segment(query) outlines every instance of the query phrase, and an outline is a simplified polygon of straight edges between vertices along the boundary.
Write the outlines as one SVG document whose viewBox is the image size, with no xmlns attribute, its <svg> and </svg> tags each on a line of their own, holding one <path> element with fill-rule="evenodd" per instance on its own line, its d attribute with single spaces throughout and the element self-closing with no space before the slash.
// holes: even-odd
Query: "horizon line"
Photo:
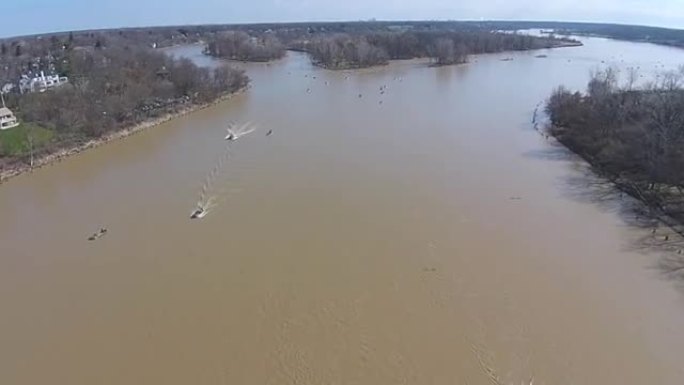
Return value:
<svg viewBox="0 0 684 385">
<path fill-rule="evenodd" d="M 633 27 L 678 31 L 684 32 L 684 28 L 678 28 L 641 24 L 634 24 L 618 22 L 575 21 L 547 20 L 543 19 L 539 20 L 513 19 L 383 19 L 369 18 L 371 19 L 345 20 L 273 21 L 259 21 L 216 23 L 204 23 L 172 24 L 115 26 L 98 28 L 70 29 L 35 33 L 20 35 L 0 36 L 0 40 L 8 40 L 20 38 L 26 38 L 37 37 L 45 35 L 56 35 L 70 33 L 96 32 L 118 30 L 191 27 L 212 26 L 244 26 L 277 25 L 316 24 L 355 23 L 418 23 L 422 22 L 441 23 L 505 23 L 505 22 L 534 24 L 534 23 L 599 25 Z"/>
</svg>

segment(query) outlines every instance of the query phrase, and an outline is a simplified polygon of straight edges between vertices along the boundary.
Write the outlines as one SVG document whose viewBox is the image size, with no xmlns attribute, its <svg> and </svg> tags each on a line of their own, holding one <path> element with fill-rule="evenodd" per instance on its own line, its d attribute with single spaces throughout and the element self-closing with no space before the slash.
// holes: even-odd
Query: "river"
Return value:
<svg viewBox="0 0 684 385">
<path fill-rule="evenodd" d="M 654 266 L 663 253 L 641 247 L 651 231 L 629 225 L 619 197 L 601 198 L 592 192 L 585 164 L 531 128 L 532 111 L 559 84 L 583 90 L 591 70 L 607 65 L 640 67 L 646 77 L 684 63 L 684 50 L 595 38 L 582 38 L 584 47 L 475 56 L 467 65 L 435 68 L 420 60 L 395 62 L 383 68 L 334 72 L 312 67 L 305 55 L 293 52 L 277 63 L 242 65 L 252 79 L 251 89 L 235 98 L 16 178 L 0 186 L 0 384 L 371 384 L 602 384 L 679 384 L 684 376 L 684 297 Z M 202 185 L 224 150 L 224 127 L 229 120 L 255 123 L 259 130 L 234 142 L 228 160 L 209 188 L 216 205 L 202 221 L 188 219 Z M 201 58 L 199 46 L 174 48 L 176 54 Z M 87 237 L 104 225 L 110 231 L 91 243 Z"/>
</svg>

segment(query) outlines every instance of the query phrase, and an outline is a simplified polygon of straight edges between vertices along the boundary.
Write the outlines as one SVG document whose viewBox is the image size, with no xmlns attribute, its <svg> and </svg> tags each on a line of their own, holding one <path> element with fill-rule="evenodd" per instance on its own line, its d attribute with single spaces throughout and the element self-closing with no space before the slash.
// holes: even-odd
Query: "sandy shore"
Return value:
<svg viewBox="0 0 684 385">
<path fill-rule="evenodd" d="M 18 162 L 0 170 L 0 185 L 13 177 L 14 177 L 48 165 L 74 155 L 81 153 L 86 150 L 98 147 L 109 142 L 127 137 L 147 129 L 164 123 L 181 116 L 212 106 L 229 99 L 246 91 L 250 87 L 247 86 L 235 92 L 220 97 L 212 102 L 183 107 L 178 111 L 154 118 L 130 127 L 119 130 L 103 136 L 72 147 L 63 148 L 51 153 L 34 159 L 33 167 L 22 162 Z"/>
</svg>

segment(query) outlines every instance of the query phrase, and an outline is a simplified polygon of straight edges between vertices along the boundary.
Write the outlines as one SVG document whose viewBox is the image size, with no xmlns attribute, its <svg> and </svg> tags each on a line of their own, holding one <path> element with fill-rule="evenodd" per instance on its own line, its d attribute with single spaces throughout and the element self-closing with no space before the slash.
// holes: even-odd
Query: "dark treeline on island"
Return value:
<svg viewBox="0 0 684 385">
<path fill-rule="evenodd" d="M 616 71 L 610 69 L 593 74 L 584 95 L 578 92 L 572 93 L 561 87 L 554 91 L 546 106 L 551 122 L 550 132 L 564 145 L 587 160 L 599 173 L 618 185 L 622 189 L 684 225 L 684 71 L 665 74 L 656 81 L 642 87 L 634 87 L 638 75 L 633 70 L 628 74 L 626 84 L 619 86 Z"/>
<path fill-rule="evenodd" d="M 315 64 L 332 69 L 357 68 L 385 64 L 389 60 L 421 58 L 432 58 L 436 65 L 460 64 L 466 62 L 469 55 L 476 54 L 526 50 L 576 45 L 577 41 L 547 37 L 538 37 L 520 34 L 489 31 L 401 31 L 373 32 L 353 34 L 341 34 L 325 35 L 305 40 L 294 41 L 291 46 L 309 52 Z"/>
<path fill-rule="evenodd" d="M 263 62 L 282 58 L 286 51 L 285 47 L 277 37 L 273 34 L 260 34 L 260 36 L 251 36 L 247 33 L 242 31 L 224 31 L 216 34 L 208 39 L 206 49 L 206 53 L 216 57 L 244 61 L 250 61 Z"/>
</svg>

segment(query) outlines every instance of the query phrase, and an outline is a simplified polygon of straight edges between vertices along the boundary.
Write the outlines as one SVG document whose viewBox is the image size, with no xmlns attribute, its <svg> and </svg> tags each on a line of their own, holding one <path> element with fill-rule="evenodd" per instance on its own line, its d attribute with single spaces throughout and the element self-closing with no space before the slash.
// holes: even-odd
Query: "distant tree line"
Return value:
<svg viewBox="0 0 684 385">
<path fill-rule="evenodd" d="M 535 28 L 554 30 L 559 33 L 597 35 L 626 40 L 641 41 L 684 47 L 684 30 L 638 26 L 590 23 L 493 21 L 373 21 L 367 22 L 276 23 L 153 27 L 68 32 L 0 39 L 0 83 L 15 81 L 20 74 L 35 69 L 49 69 L 51 63 L 59 63 L 60 51 L 78 47 L 160 47 L 204 41 L 209 42 L 225 31 L 242 32 L 259 39 L 265 35 L 274 36 L 288 48 L 301 49 L 306 42 L 330 38 L 340 34 L 353 36 L 356 41 L 364 41 L 356 37 L 362 36 L 372 45 L 386 51 L 390 59 L 413 57 L 434 57 L 437 64 L 462 61 L 462 46 L 458 39 L 453 39 L 454 46 L 443 40 L 437 45 L 436 36 L 441 33 L 476 34 L 499 34 L 493 31 L 510 31 Z M 435 35 L 430 45 L 432 52 L 428 55 L 426 41 L 420 41 L 424 51 L 416 54 L 417 49 L 407 50 L 403 44 L 382 44 L 374 39 L 382 40 L 383 35 L 402 35 L 402 31 L 417 34 Z M 478 47 L 478 43 L 464 43 L 468 54 L 501 51 L 502 47 L 495 50 Z M 258 57 L 262 60 L 263 54 L 259 53 Z M 411 35 L 403 36 L 411 39 Z M 44 59 L 37 63 L 38 58 Z"/>
<path fill-rule="evenodd" d="M 663 45 L 684 47 L 684 30 L 678 29 L 633 25 L 594 23 L 560 22 L 532 22 L 510 21 L 493 21 L 489 22 L 479 22 L 479 25 L 486 28 L 492 28 L 506 30 L 513 30 L 537 28 L 542 29 L 551 30 L 559 34 L 565 34 L 599 36 L 620 40 L 646 42 Z"/>
<path fill-rule="evenodd" d="M 514 50 L 524 50 L 580 44 L 574 40 L 551 37 L 539 37 L 521 34 L 497 32 L 475 28 L 458 24 L 456 28 L 450 30 L 446 25 L 438 24 L 439 28 L 430 24 L 413 26 L 409 29 L 405 28 L 394 30 L 385 24 L 367 23 L 343 23 L 296 25 L 272 25 L 270 29 L 260 25 L 249 28 L 214 33 L 207 37 L 206 53 L 213 56 L 244 61 L 266 61 L 281 58 L 285 53 L 285 48 L 308 52 L 315 64 L 332 69 L 359 68 L 385 64 L 390 60 L 431 57 L 436 65 L 460 64 L 466 62 L 469 55 Z"/>
<path fill-rule="evenodd" d="M 438 31 L 368 32 L 370 33 L 322 35 L 314 38 L 303 38 L 292 42 L 290 47 L 308 52 L 316 64 L 332 69 L 355 68 L 384 64 L 389 60 L 431 57 L 436 65 L 443 65 L 465 63 L 470 54 L 491 53 L 505 51 L 538 49 L 577 44 L 575 41 L 550 37 L 538 37 L 520 34 L 483 31 Z"/>
<path fill-rule="evenodd" d="M 271 34 L 265 34 L 259 37 L 251 36 L 245 32 L 241 31 L 227 31 L 216 34 L 207 41 L 206 53 L 216 57 L 244 61 L 264 62 L 281 58 L 285 55 L 285 47 L 275 35 Z"/>
<path fill-rule="evenodd" d="M 323 67 L 332 69 L 355 68 L 373 66 L 387 63 L 389 59 L 387 51 L 382 48 L 370 44 L 365 36 L 334 35 L 317 38 L 302 45 L 301 48 L 309 53 L 314 63 Z"/>
<path fill-rule="evenodd" d="M 680 29 L 635 25 L 597 23 L 537 21 L 422 21 L 399 22 L 400 25 L 419 29 L 442 30 L 465 30 L 510 31 L 536 29 L 543 29 L 561 35 L 581 35 L 600 36 L 619 40 L 649 42 L 655 44 L 684 47 L 684 30 Z M 376 24 L 387 23 L 393 22 L 376 22 Z"/>
<path fill-rule="evenodd" d="M 69 50 L 63 58 L 68 64 L 69 83 L 44 93 L 12 94 L 6 97 L 9 107 L 16 111 L 22 121 L 32 123 L 53 131 L 57 140 L 53 146 L 69 146 L 81 140 L 99 137 L 103 135 L 167 113 L 174 112 L 180 108 L 212 101 L 220 96 L 237 90 L 246 85 L 248 80 L 242 71 L 224 65 L 213 70 L 198 67 L 188 59 L 174 59 L 162 53 L 144 48 L 111 47 L 104 49 L 86 49 Z"/>
<path fill-rule="evenodd" d="M 552 124 L 550 131 L 563 144 L 586 159 L 603 175 L 616 183 L 624 190 L 684 223 L 684 71 L 669 73 L 644 87 L 634 87 L 638 76 L 635 70 L 629 71 L 625 84 L 619 86 L 617 71 L 609 69 L 595 73 L 588 84 L 586 93 L 571 92 L 562 87 L 555 90 L 549 99 L 546 108 Z"/>
<path fill-rule="evenodd" d="M 519 35 L 492 32 L 500 29 L 530 27 L 525 23 L 497 22 L 448 22 L 416 21 L 412 22 L 356 22 L 208 25 L 165 27 L 131 28 L 104 30 L 64 32 L 50 34 L 0 39 L 0 86 L 8 82 L 16 82 L 20 75 L 44 70 L 57 72 L 66 76 L 64 59 L 68 51 L 75 49 L 106 49 L 110 47 L 146 48 L 150 49 L 203 41 L 207 43 L 207 53 L 216 56 L 245 61 L 266 61 L 284 56 L 285 49 L 305 49 L 312 53 L 314 61 L 331 68 L 360 67 L 384 63 L 389 59 L 402 59 L 420 57 L 433 57 L 436 64 L 462 63 L 468 54 L 509 50 L 539 48 L 557 45 L 563 41 L 556 39 L 523 37 Z"/>
</svg>

